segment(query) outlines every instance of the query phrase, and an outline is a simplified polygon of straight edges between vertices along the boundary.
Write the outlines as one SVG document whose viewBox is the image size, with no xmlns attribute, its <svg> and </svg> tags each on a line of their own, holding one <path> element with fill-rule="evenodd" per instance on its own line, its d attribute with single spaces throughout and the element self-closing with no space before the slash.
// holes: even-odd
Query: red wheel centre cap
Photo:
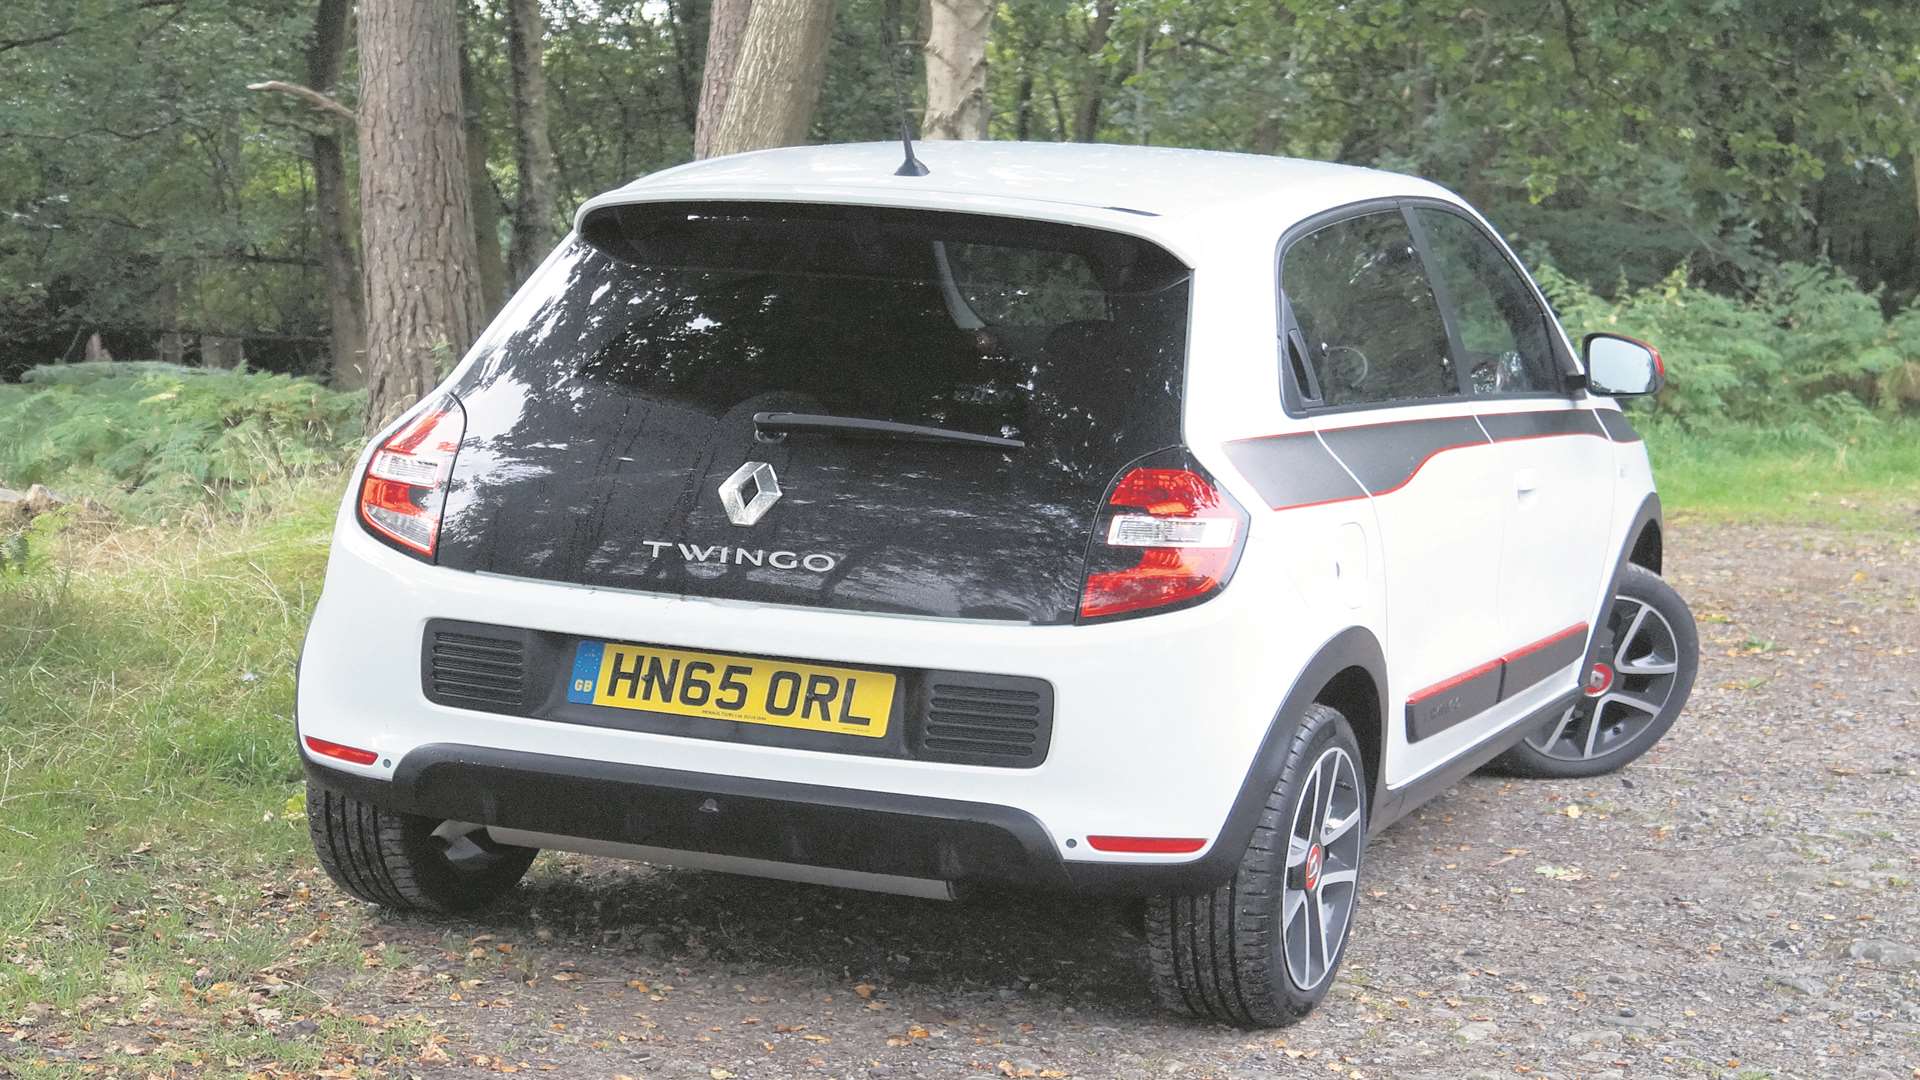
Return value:
<svg viewBox="0 0 1920 1080">
<path fill-rule="evenodd" d="M 1304 872 L 1304 888 L 1308 891 L 1316 890 L 1321 877 L 1324 859 L 1324 851 L 1321 845 L 1316 843 L 1310 849 L 1305 861 Z"/>
<path fill-rule="evenodd" d="M 1596 662 L 1590 670 L 1584 692 L 1588 697 L 1597 697 L 1605 693 L 1611 688 L 1616 676 L 1614 668 L 1603 662 Z"/>
</svg>

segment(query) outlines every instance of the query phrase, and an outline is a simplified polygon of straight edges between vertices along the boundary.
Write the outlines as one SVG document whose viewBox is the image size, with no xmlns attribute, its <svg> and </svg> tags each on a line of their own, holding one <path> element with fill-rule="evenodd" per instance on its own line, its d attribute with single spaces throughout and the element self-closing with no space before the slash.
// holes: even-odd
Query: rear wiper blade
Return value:
<svg viewBox="0 0 1920 1080">
<path fill-rule="evenodd" d="M 754 414 L 755 429 L 761 433 L 842 435 L 964 444 L 1008 450 L 1024 449 L 1024 440 L 954 430 L 932 426 L 856 417 L 785 412 L 759 412 Z"/>
</svg>

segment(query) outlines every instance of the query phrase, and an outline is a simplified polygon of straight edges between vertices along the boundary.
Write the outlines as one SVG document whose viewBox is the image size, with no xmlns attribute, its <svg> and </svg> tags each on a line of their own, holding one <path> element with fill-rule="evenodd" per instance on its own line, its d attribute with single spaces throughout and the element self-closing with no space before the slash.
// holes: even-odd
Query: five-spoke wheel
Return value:
<svg viewBox="0 0 1920 1080">
<path fill-rule="evenodd" d="M 1156 898 L 1148 904 L 1147 924 L 1150 967 L 1156 999 L 1164 1006 L 1197 1016 L 1248 1027 L 1287 1024 L 1303 1017 L 1329 992 L 1353 923 L 1366 830 L 1369 792 L 1359 745 L 1344 716 L 1324 703 L 1307 708 L 1286 752 L 1281 771 L 1230 880 L 1209 892 Z"/>
<path fill-rule="evenodd" d="M 1287 970 L 1297 988 L 1311 990 L 1319 986 L 1333 970 L 1353 912 L 1363 839 L 1360 773 L 1346 750 L 1337 745 L 1328 747 L 1316 760 L 1293 810 L 1282 904 L 1282 922 Z"/>
<path fill-rule="evenodd" d="M 1698 663 L 1698 636 L 1691 613 L 1675 591 L 1651 571 L 1630 564 L 1623 573 L 1605 623 L 1599 632 L 1595 659 L 1586 673 L 1580 697 L 1499 759 L 1500 768 L 1519 775 L 1550 777 L 1591 777 L 1620 767 L 1651 748 L 1672 724 L 1689 696 Z"/>
</svg>

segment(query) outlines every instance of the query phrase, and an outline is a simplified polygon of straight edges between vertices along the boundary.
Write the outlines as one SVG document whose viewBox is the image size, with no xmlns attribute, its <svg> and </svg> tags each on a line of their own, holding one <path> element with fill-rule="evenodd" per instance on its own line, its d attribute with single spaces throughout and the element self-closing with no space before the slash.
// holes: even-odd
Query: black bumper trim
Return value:
<svg viewBox="0 0 1920 1080">
<path fill-rule="evenodd" d="M 640 845 L 937 880 L 1128 895 L 1206 889 L 1218 883 L 1201 863 L 1144 866 L 1070 863 L 1061 858 L 1037 818 L 1007 806 L 691 772 L 453 744 L 428 744 L 405 754 L 390 781 L 335 770 L 303 755 L 308 780 L 389 810 L 435 818 Z"/>
</svg>

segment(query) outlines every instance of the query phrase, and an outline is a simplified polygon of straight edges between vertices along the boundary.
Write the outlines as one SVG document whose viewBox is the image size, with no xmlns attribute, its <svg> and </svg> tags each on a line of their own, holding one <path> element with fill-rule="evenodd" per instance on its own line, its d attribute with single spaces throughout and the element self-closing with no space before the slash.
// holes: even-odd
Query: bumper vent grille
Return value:
<svg viewBox="0 0 1920 1080">
<path fill-rule="evenodd" d="M 489 710 L 518 709 L 526 704 L 527 674 L 525 642 L 511 638 L 490 637 L 441 629 L 429 632 L 427 687 L 430 700 L 460 707 Z"/>
<path fill-rule="evenodd" d="M 929 760 L 1008 767 L 1035 767 L 1046 758 L 1050 742 L 1053 706 L 1051 686 L 1040 680 L 945 672 L 928 672 L 921 684 L 915 718 L 916 757 Z"/>
</svg>

